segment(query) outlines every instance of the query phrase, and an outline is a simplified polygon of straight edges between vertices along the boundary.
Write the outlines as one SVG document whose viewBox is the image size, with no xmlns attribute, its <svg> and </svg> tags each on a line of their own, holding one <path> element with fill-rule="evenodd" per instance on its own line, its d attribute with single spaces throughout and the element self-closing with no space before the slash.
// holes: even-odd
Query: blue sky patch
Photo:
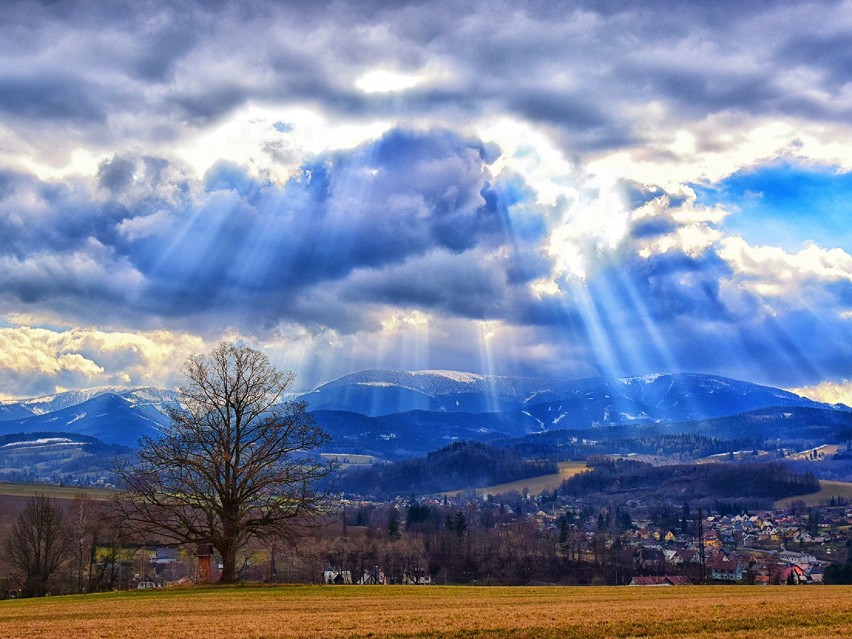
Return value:
<svg viewBox="0 0 852 639">
<path fill-rule="evenodd" d="M 852 250 L 852 235 L 849 231 L 850 215 L 852 211 L 852 173 L 839 173 L 835 167 L 820 165 L 800 165 L 788 163 L 779 163 L 737 172 L 716 185 L 706 186 L 692 185 L 698 196 L 699 204 L 713 205 L 721 204 L 732 212 L 723 225 L 728 231 L 742 236 L 750 243 L 756 245 L 778 245 L 790 251 L 798 251 L 806 241 L 812 241 L 826 248 L 838 247 L 848 251 Z"/>
</svg>

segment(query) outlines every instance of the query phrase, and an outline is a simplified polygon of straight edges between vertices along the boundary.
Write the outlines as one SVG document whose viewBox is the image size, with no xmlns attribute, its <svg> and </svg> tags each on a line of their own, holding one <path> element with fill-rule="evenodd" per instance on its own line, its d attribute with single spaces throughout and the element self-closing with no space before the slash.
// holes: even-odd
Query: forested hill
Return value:
<svg viewBox="0 0 852 639">
<path fill-rule="evenodd" d="M 457 442 L 422 457 L 389 464 L 375 465 L 365 470 L 351 470 L 342 474 L 339 479 L 339 485 L 346 493 L 382 497 L 390 497 L 402 495 L 437 493 L 459 489 L 493 485 L 545 474 L 558 472 L 558 466 L 553 462 L 526 460 L 512 450 L 499 448 L 476 442 Z"/>
<path fill-rule="evenodd" d="M 810 473 L 797 473 L 783 463 L 700 464 L 655 466 L 632 460 L 605 458 L 591 459 L 592 471 L 577 475 L 563 482 L 560 493 L 564 495 L 587 497 L 596 494 L 610 497 L 620 494 L 629 495 L 635 499 L 646 499 L 683 501 L 724 499 L 730 501 L 771 502 L 786 497 L 812 493 L 819 490 L 819 481 Z"/>
</svg>

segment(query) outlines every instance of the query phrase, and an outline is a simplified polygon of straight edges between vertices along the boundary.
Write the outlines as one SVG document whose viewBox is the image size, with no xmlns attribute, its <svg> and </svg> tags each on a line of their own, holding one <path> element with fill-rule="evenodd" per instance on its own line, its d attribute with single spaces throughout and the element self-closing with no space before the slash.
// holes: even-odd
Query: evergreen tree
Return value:
<svg viewBox="0 0 852 639">
<path fill-rule="evenodd" d="M 390 516 L 388 523 L 388 539 L 393 540 L 400 538 L 400 526 L 399 517 L 397 511 L 393 509 Z"/>
</svg>

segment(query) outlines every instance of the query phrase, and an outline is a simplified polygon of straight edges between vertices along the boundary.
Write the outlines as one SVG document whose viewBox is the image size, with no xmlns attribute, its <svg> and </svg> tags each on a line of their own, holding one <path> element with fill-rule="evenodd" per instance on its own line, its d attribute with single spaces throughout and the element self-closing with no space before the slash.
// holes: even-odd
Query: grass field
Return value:
<svg viewBox="0 0 852 639">
<path fill-rule="evenodd" d="M 525 638 L 530 639 L 672 637 L 779 639 L 790 638 L 847 639 L 852 636 L 852 587 L 749 587 L 741 586 L 650 588 L 576 587 L 451 587 L 287 586 L 264 588 L 195 589 L 0 601 L 0 636 L 32 639 L 60 637 L 109 639 L 136 636 L 151 638 L 224 637 L 243 639 L 314 637 Z"/>
<path fill-rule="evenodd" d="M 491 494 L 495 495 L 514 491 L 521 492 L 527 487 L 532 495 L 536 495 L 544 491 L 557 489 L 563 481 L 587 469 L 586 463 L 582 461 L 559 462 L 560 472 L 528 478 L 508 483 L 485 487 L 476 489 L 476 494 L 481 495 Z M 459 490 L 445 493 L 449 496 L 454 496 L 466 491 Z"/>
<path fill-rule="evenodd" d="M 785 507 L 795 501 L 802 501 L 807 505 L 818 505 L 824 502 L 828 502 L 832 497 L 842 497 L 852 502 L 852 482 L 847 482 L 820 480 L 820 491 L 811 494 L 791 497 L 775 502 L 775 506 L 779 508 Z"/>
<path fill-rule="evenodd" d="M 831 445 L 827 444 L 789 455 L 786 459 L 795 461 L 811 459 L 813 454 L 815 454 L 822 458 L 827 458 L 836 454 L 846 447 L 845 446 Z"/>
<path fill-rule="evenodd" d="M 18 483 L 10 483 L 0 482 L 0 495 L 16 497 L 29 497 L 36 493 L 42 493 L 53 499 L 72 499 L 79 494 L 86 493 L 90 498 L 95 499 L 104 500 L 109 499 L 111 492 L 105 489 L 72 487 L 64 486 Z"/>
</svg>

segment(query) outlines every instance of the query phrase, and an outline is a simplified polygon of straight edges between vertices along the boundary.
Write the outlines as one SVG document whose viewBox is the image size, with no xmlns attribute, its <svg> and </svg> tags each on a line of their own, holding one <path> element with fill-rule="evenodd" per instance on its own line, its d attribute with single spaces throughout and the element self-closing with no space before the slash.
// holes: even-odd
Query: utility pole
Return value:
<svg viewBox="0 0 852 639">
<path fill-rule="evenodd" d="M 269 577 L 270 581 L 274 583 L 278 581 L 278 577 L 276 565 L 276 544 L 277 543 L 273 542 L 270 549 L 270 566 Z"/>
</svg>

